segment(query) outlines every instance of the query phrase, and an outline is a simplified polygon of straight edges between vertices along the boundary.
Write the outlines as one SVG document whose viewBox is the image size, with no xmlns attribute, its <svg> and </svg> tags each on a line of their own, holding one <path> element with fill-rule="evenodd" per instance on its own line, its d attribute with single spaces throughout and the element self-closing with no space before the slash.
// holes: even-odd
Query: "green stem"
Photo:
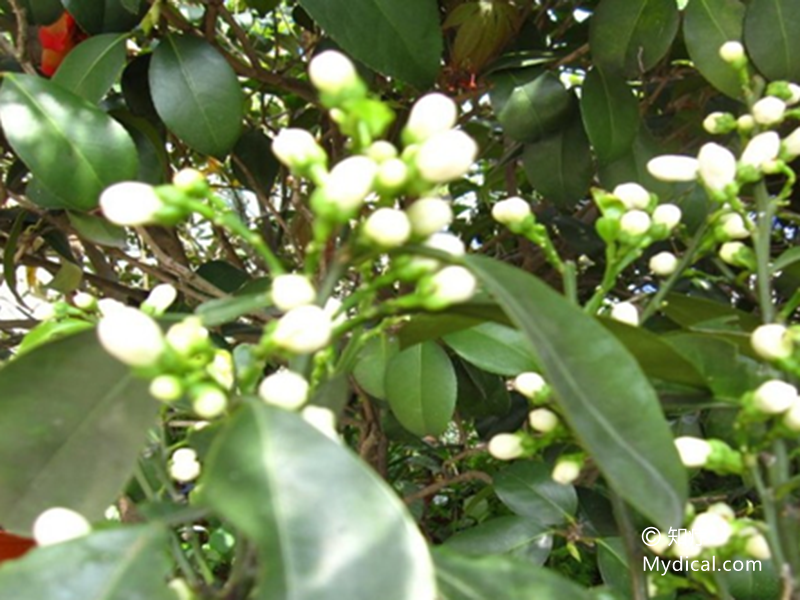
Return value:
<svg viewBox="0 0 800 600">
<path fill-rule="evenodd" d="M 781 542 L 778 530 L 780 526 L 779 521 L 773 499 L 773 495 L 772 491 L 768 490 L 763 480 L 756 457 L 751 456 L 744 458 L 753 479 L 756 490 L 762 502 L 762 509 L 764 513 L 764 518 L 768 526 L 766 534 L 769 542 L 775 564 L 780 569 L 785 563 Z"/>
<path fill-rule="evenodd" d="M 634 526 L 630 513 L 627 506 L 617 493 L 612 490 L 610 494 L 614 515 L 620 529 L 627 556 L 631 578 L 632 596 L 633 600 L 648 600 L 647 584 L 644 572 L 636 567 L 640 560 L 641 556 L 638 545 L 640 537 Z"/>
<path fill-rule="evenodd" d="M 606 264 L 606 268 L 603 279 L 584 309 L 587 314 L 596 314 L 605 299 L 607 294 L 611 291 L 616 283 L 619 274 L 641 255 L 641 251 L 639 247 L 631 247 L 617 260 L 615 249 L 611 246 L 607 246 L 606 255 L 607 259 Z"/>
<path fill-rule="evenodd" d="M 577 276 L 577 271 L 575 263 L 570 260 L 563 262 L 562 280 L 565 297 L 575 306 L 579 306 Z"/>
<path fill-rule="evenodd" d="M 762 180 L 755 185 L 755 196 L 757 212 L 757 227 L 754 246 L 756 261 L 757 293 L 763 323 L 772 323 L 775 316 L 775 308 L 773 304 L 770 267 L 772 222 L 775 212 L 775 205 L 771 201 L 764 181 Z"/>
</svg>

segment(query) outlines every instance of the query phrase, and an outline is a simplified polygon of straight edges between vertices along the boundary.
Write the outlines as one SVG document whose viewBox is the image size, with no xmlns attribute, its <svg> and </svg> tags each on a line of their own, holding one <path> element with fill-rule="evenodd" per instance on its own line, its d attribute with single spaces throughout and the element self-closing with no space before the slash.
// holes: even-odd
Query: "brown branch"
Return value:
<svg viewBox="0 0 800 600">
<path fill-rule="evenodd" d="M 28 27 L 27 16 L 24 8 L 20 5 L 18 0 L 10 0 L 11 7 L 16 19 L 17 28 L 15 37 L 16 49 L 12 48 L 7 43 L 5 39 L 1 37 L 4 50 L 16 59 L 25 73 L 36 76 L 37 72 L 27 54 L 26 50 L 27 44 L 27 35 Z"/>
<path fill-rule="evenodd" d="M 448 479 L 441 480 L 429 485 L 418 491 L 403 498 L 404 503 L 410 504 L 416 501 L 435 494 L 445 488 L 455 484 L 473 480 L 479 480 L 489 485 L 493 484 L 493 479 L 486 473 L 479 471 L 468 471 Z"/>
</svg>

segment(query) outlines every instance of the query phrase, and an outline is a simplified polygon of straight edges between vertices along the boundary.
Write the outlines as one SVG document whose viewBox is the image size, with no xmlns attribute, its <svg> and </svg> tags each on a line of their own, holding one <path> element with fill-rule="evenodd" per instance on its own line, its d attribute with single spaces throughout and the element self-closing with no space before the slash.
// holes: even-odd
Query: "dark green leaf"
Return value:
<svg viewBox="0 0 800 600">
<path fill-rule="evenodd" d="M 196 270 L 196 274 L 205 279 L 221 290 L 228 293 L 233 293 L 250 280 L 248 274 L 232 264 L 222 260 L 213 260 L 203 264 Z"/>
<path fill-rule="evenodd" d="M 446 353 L 434 342 L 425 342 L 406 349 L 392 357 L 388 362 L 384 384 L 387 399 L 394 414 L 405 428 L 418 435 L 438 435 L 444 432 L 453 415 L 457 396 L 455 371 Z"/>
<path fill-rule="evenodd" d="M 676 0 L 602 0 L 592 15 L 590 33 L 590 46 L 595 64 L 610 70 L 634 76 L 655 66 L 667 53 L 677 32 L 679 21 L 679 13 Z"/>
<path fill-rule="evenodd" d="M 795 59 L 800 53 L 800 21 L 796 17 L 800 8 L 800 0 L 752 0 L 747 6 L 744 23 L 744 34 L 747 50 L 754 64 L 768 79 L 796 81 L 800 80 L 800 63 Z"/>
<path fill-rule="evenodd" d="M 583 82 L 580 104 L 585 129 L 599 162 L 606 163 L 616 160 L 630 150 L 640 125 L 639 109 L 637 100 L 624 78 L 618 75 L 610 73 L 599 67 L 595 67 L 589 73 Z"/>
<path fill-rule="evenodd" d="M 0 120 L 9 143 L 31 171 L 39 185 L 51 193 L 57 193 L 56 204 L 47 204 L 45 208 L 68 208 L 81 211 L 89 210 L 97 206 L 100 192 L 106 187 L 119 181 L 133 179 L 137 173 L 138 163 L 135 145 L 123 127 L 89 102 L 44 79 L 32 76 L 6 74 L 0 94 Z"/>
<path fill-rule="evenodd" d="M 518 269 L 481 256 L 469 256 L 466 262 L 525 335 L 535 352 L 545 378 L 554 390 L 565 419 L 580 442 L 593 458 L 613 489 L 634 507 L 660 527 L 675 526 L 681 522 L 687 495 L 686 472 L 677 455 L 668 426 L 660 408 L 656 394 L 635 360 L 623 346 L 593 318 L 588 316 L 538 279 Z"/>
<path fill-rule="evenodd" d="M 467 362 L 458 361 L 456 369 L 457 377 L 457 403 L 461 416 L 468 418 L 481 418 L 506 415 L 509 411 L 511 406 L 511 398 L 504 379 L 481 370 Z"/>
<path fill-rule="evenodd" d="M 280 166 L 271 149 L 271 140 L 259 130 L 248 130 L 239 140 L 234 148 L 232 155 L 233 171 L 239 181 L 248 188 L 258 190 L 264 194 L 268 195 L 279 171 Z"/>
<path fill-rule="evenodd" d="M 506 376 L 515 376 L 523 372 L 536 370 L 536 363 L 531 354 L 523 334 L 513 328 L 495 323 L 487 322 L 473 327 L 445 335 L 443 341 L 465 360 L 488 372 Z"/>
<path fill-rule="evenodd" d="M 127 245 L 127 235 L 124 229 L 96 216 L 82 213 L 69 212 L 69 217 L 70 223 L 75 229 L 80 237 L 88 241 L 99 245 L 118 248 L 125 249 Z"/>
<path fill-rule="evenodd" d="M 618 593 L 620 598 L 631 598 L 631 582 L 630 571 L 625 554 L 623 538 L 606 538 L 597 540 L 598 554 L 598 565 L 604 582 Z"/>
<path fill-rule="evenodd" d="M 127 32 L 134 28 L 140 21 L 140 12 L 130 11 L 130 0 L 62 0 L 64 6 L 73 16 L 82 29 L 91 35 L 114 32 Z"/>
<path fill-rule="evenodd" d="M 433 84 L 438 74 L 443 46 L 437 3 L 430 0 L 406 0 L 399 2 L 392 0 L 300 0 L 300 4 L 323 29 L 347 52 L 360 61 L 381 73 L 410 83 L 420 88 L 425 88 Z"/>
<path fill-rule="evenodd" d="M 574 486 L 563 485 L 554 481 L 551 476 L 551 468 L 546 464 L 525 461 L 513 464 L 496 475 L 494 479 L 495 491 L 504 504 L 519 515 L 537 520 L 543 525 L 559 525 L 569 522 L 577 511 L 577 497 Z"/>
<path fill-rule="evenodd" d="M 21 5 L 28 16 L 31 24 L 40 25 L 51 25 L 60 18 L 64 11 L 63 7 L 60 0 L 21 0 Z"/>
<path fill-rule="evenodd" d="M 720 578 L 726 586 L 730 594 L 737 600 L 779 600 L 783 598 L 782 590 L 783 586 L 781 576 L 776 568 L 773 560 L 762 560 L 759 568 L 744 568 L 738 572 L 733 570 L 719 573 Z M 749 555 L 743 556 L 733 556 L 734 560 L 742 560 L 746 566 L 748 560 L 752 560 Z"/>
<path fill-rule="evenodd" d="M 553 540 L 547 528 L 538 520 L 515 516 L 505 516 L 489 520 L 469 529 L 462 531 L 447 539 L 445 547 L 465 555 L 474 556 L 482 556 L 494 554 L 508 554 L 528 561 L 537 565 L 542 565 L 550 554 Z"/>
<path fill-rule="evenodd" d="M 171 35 L 163 39 L 153 54 L 149 74 L 149 80 L 153 101 L 160 117 L 171 131 L 191 147 L 199 152 L 219 157 L 225 156 L 233 147 L 241 134 L 244 99 L 236 74 L 221 54 L 204 40 L 189 36 Z"/>
<path fill-rule="evenodd" d="M 86 40 L 70 51 L 51 80 L 68 90 L 80 96 L 93 103 L 99 102 L 117 80 L 123 68 L 126 56 L 125 47 L 125 37 L 117 34 L 106 34 L 92 37 Z"/>
<path fill-rule="evenodd" d="M 787 250 L 780 255 L 771 265 L 771 269 L 773 273 L 780 271 L 791 265 L 800 261 L 800 247 L 795 247 Z"/>
<path fill-rule="evenodd" d="M 669 293 L 666 298 L 666 302 L 662 305 L 661 312 L 681 326 L 686 328 L 690 328 L 702 323 L 717 322 L 721 330 L 724 324 L 726 329 L 749 332 L 762 323 L 756 316 L 736 309 L 728 305 L 702 298 L 675 293 Z"/>
<path fill-rule="evenodd" d="M 166 143 L 158 129 L 146 118 L 134 115 L 126 110 L 115 110 L 110 114 L 113 118 L 121 123 L 135 143 L 139 159 L 139 167 L 137 180 L 155 185 L 159 185 L 165 182 L 170 169 L 169 160 L 166 149 Z"/>
<path fill-rule="evenodd" d="M 53 506 L 62 506 L 74 509 L 92 519 L 98 519 L 115 499 L 130 475 L 148 428 L 153 424 L 159 405 L 148 396 L 146 382 L 133 377 L 127 368 L 109 356 L 96 340 L 95 332 L 90 331 L 47 344 L 11 362 L 0 371 L 0 387 L 3 391 L 3 417 L 0 423 L 0 511 L 5 528 L 27 533 L 36 515 Z"/>
<path fill-rule="evenodd" d="M 399 340 L 395 337 L 386 333 L 382 333 L 369 339 L 359 353 L 353 372 L 354 379 L 364 391 L 374 397 L 382 400 L 386 399 L 385 379 L 389 362 L 400 350 Z"/>
<path fill-rule="evenodd" d="M 433 571 L 425 541 L 394 491 L 371 469 L 346 448 L 305 423 L 298 415 L 256 401 L 247 403 L 230 421 L 213 446 L 203 473 L 203 498 L 231 523 L 254 540 L 263 558 L 260 583 L 253 599 L 291 598 L 295 600 L 415 600 L 434 597 Z"/>
<path fill-rule="evenodd" d="M 567 210 L 571 209 L 577 202 L 586 196 L 594 173 L 590 146 L 581 121 L 576 119 L 564 129 L 537 142 L 526 146 L 522 159 L 523 168 L 528 179 L 534 189 L 546 199 Z"/>
<path fill-rule="evenodd" d="M 739 0 L 692 0 L 686 8 L 683 29 L 686 46 L 695 68 L 715 87 L 732 98 L 742 97 L 742 85 L 737 71 L 719 56 L 719 49 L 726 41 L 741 41 L 743 33 L 743 26 L 745 7 Z"/>
<path fill-rule="evenodd" d="M 245 0 L 245 3 L 250 7 L 254 9 L 262 16 L 266 15 L 270 11 L 272 10 L 280 4 L 281 0 Z"/>
<path fill-rule="evenodd" d="M 485 319 L 478 317 L 444 313 L 442 314 L 423 314 L 415 315 L 403 324 L 397 334 L 403 349 L 422 342 L 436 340 L 450 334 L 482 323 Z"/>
</svg>

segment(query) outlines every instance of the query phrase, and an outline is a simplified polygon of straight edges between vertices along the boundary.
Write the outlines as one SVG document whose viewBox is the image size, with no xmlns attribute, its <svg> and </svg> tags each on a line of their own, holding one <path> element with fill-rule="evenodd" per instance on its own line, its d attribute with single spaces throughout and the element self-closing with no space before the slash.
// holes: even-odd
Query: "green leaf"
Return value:
<svg viewBox="0 0 800 600">
<path fill-rule="evenodd" d="M 726 41 L 742 41 L 745 7 L 739 0 L 691 0 L 685 11 L 683 30 L 686 46 L 694 65 L 709 83 L 732 98 L 742 98 L 742 85 L 737 71 L 719 56 L 719 49 Z"/>
<path fill-rule="evenodd" d="M 96 208 L 101 190 L 114 183 L 135 178 L 138 162 L 135 145 L 123 127 L 88 101 L 65 90 L 58 85 L 36 76 L 6 74 L 0 94 L 0 120 L 7 139 L 16 153 L 31 171 L 39 185 L 54 194 L 52 204 L 44 204 L 45 208 L 69 209 L 84 211 Z"/>
<path fill-rule="evenodd" d="M 385 379 L 389 362 L 400 350 L 400 344 L 396 337 L 383 332 L 378 335 L 370 338 L 359 353 L 353 372 L 353 376 L 358 384 L 366 393 L 380 400 L 386 400 L 386 394 Z"/>
<path fill-rule="evenodd" d="M 21 0 L 21 5 L 25 11 L 32 25 L 51 25 L 60 18 L 64 11 L 63 7 L 60 0 Z"/>
<path fill-rule="evenodd" d="M 121 73 L 126 59 L 125 43 L 126 38 L 117 34 L 106 34 L 92 37 L 81 43 L 69 52 L 52 79 L 55 83 L 93 103 L 99 102 L 117 80 Z"/>
<path fill-rule="evenodd" d="M 796 17 L 800 8 L 800 0 L 752 0 L 747 6 L 744 23 L 744 37 L 749 56 L 755 65 L 767 79 L 796 81 L 800 80 L 800 63 L 795 59 L 800 53 L 800 22 Z"/>
<path fill-rule="evenodd" d="M 388 362 L 385 379 L 385 388 L 387 400 L 398 421 L 408 430 L 418 435 L 438 435 L 444 432 L 453 415 L 457 398 L 456 377 L 452 364 L 446 353 L 435 342 L 425 342 L 406 349 L 392 357 Z"/>
<path fill-rule="evenodd" d="M 205 327 L 213 327 L 234 321 L 240 317 L 250 314 L 264 313 L 264 309 L 272 304 L 267 294 L 247 294 L 245 295 L 214 299 L 205 302 L 197 307 L 196 314 L 201 318 Z"/>
<path fill-rule="evenodd" d="M 567 210 L 572 209 L 577 202 L 586 197 L 594 172 L 590 146 L 581 121 L 576 119 L 564 129 L 535 143 L 527 145 L 522 156 L 523 169 L 530 183 L 544 198 Z"/>
<path fill-rule="evenodd" d="M 93 215 L 82 213 L 68 212 L 70 223 L 75 229 L 80 237 L 88 241 L 99 245 L 124 249 L 127 247 L 127 235 L 124 229 L 111 223 L 104 219 Z"/>
<path fill-rule="evenodd" d="M 278 174 L 280 165 L 273 153 L 271 147 L 271 140 L 259 130 L 249 130 L 241 136 L 232 153 L 232 161 L 234 174 L 241 183 L 251 189 L 257 190 L 268 195 Z"/>
<path fill-rule="evenodd" d="M 495 556 L 476 558 L 463 556 L 443 548 L 434 550 L 434 560 L 436 567 L 436 575 L 442 600 L 589 600 L 590 596 L 584 589 L 548 569 L 533 566 L 528 562 L 504 556 Z"/>
<path fill-rule="evenodd" d="M 297 415 L 254 400 L 241 408 L 220 434 L 210 452 L 202 475 L 203 497 L 222 516 L 253 539 L 261 553 L 262 572 L 254 600 L 289 598 L 296 600 L 415 600 L 434 597 L 432 566 L 425 542 L 396 493 L 369 467 L 359 460 L 349 449 L 318 432 Z"/>
<path fill-rule="evenodd" d="M 519 142 L 534 142 L 555 131 L 565 122 L 573 107 L 573 96 L 566 89 L 557 76 L 548 71 L 536 68 L 503 71 L 492 77 L 493 87 L 490 91 L 490 97 L 493 109 L 507 136 Z"/>
<path fill-rule="evenodd" d="M 38 548 L 19 559 L 3 563 L 0 569 L 0 600 L 46 599 L 137 600 L 177 600 L 165 582 L 171 567 L 165 548 L 167 544 L 166 530 L 158 526 L 128 526 L 96 532 L 88 536 L 51 546 Z"/>
<path fill-rule="evenodd" d="M 242 270 L 228 262 L 221 260 L 213 260 L 202 264 L 196 271 L 196 274 L 205 279 L 224 292 L 231 293 L 235 292 L 250 280 L 248 274 Z"/>
<path fill-rule="evenodd" d="M 466 361 L 488 372 L 506 376 L 515 376 L 527 371 L 537 371 L 536 363 L 530 352 L 524 337 L 522 333 L 510 327 L 495 323 L 487 322 L 473 327 L 445 335 L 443 339 L 447 345 Z"/>
<path fill-rule="evenodd" d="M 774 273 L 778 272 L 800 261 L 800 247 L 794 247 L 783 252 L 771 265 L 771 272 Z"/>
<path fill-rule="evenodd" d="M 221 54 L 204 40 L 192 36 L 170 35 L 163 39 L 154 52 L 149 71 L 149 79 L 153 101 L 160 117 L 171 131 L 196 151 L 221 158 L 231 150 L 240 136 L 244 111 L 244 99 L 241 87 L 234 71 Z"/>
<path fill-rule="evenodd" d="M 436 340 L 450 334 L 482 323 L 487 319 L 476 316 L 467 316 L 459 314 L 448 314 L 444 312 L 433 314 L 421 314 L 415 315 L 401 325 L 397 333 L 402 348 L 406 348 L 425 341 Z"/>
<path fill-rule="evenodd" d="M 544 463 L 524 462 L 517 462 L 497 474 L 494 479 L 495 492 L 505 505 L 518 515 L 537 520 L 544 525 L 558 525 L 569 522 L 576 512 L 578 503 L 575 488 L 570 485 L 563 485 L 554 481 L 551 476 L 551 468 Z"/>
<path fill-rule="evenodd" d="M 139 451 L 144 444 L 146 431 L 154 422 L 159 405 L 148 396 L 146 382 L 132 377 L 128 368 L 110 357 L 97 341 L 95 333 L 90 331 L 49 343 L 12 361 L 0 370 L 0 387 L 3 391 L 3 417 L 0 421 L 0 508 L 4 527 L 22 533 L 29 532 L 34 519 L 44 510 L 53 506 L 62 506 L 74 509 L 91 519 L 99 519 L 121 490 L 131 473 Z"/>
<path fill-rule="evenodd" d="M 465 261 L 525 335 L 536 354 L 544 376 L 553 389 L 566 421 L 582 445 L 590 454 L 613 489 L 625 500 L 660 527 L 676 526 L 681 522 L 687 495 L 686 473 L 675 449 L 671 433 L 659 405 L 657 396 L 636 361 L 622 345 L 593 318 L 586 315 L 547 285 L 523 271 L 482 256 L 468 256 Z"/>
<path fill-rule="evenodd" d="M 110 114 L 114 119 L 121 123 L 133 140 L 136 147 L 139 159 L 139 167 L 137 180 L 155 185 L 159 185 L 165 182 L 170 171 L 169 158 L 166 149 L 166 143 L 159 129 L 147 118 L 135 115 L 127 110 L 114 110 Z"/>
<path fill-rule="evenodd" d="M 676 293 L 671 293 L 666 296 L 666 301 L 661 308 L 661 312 L 676 323 L 685 328 L 691 328 L 700 324 L 714 321 L 719 324 L 720 328 L 724 325 L 727 329 L 748 332 L 761 324 L 760 320 L 754 315 L 736 309 L 726 304 L 703 298 Z"/>
<path fill-rule="evenodd" d="M 594 67 L 588 74 L 583 83 L 580 104 L 583 121 L 586 132 L 599 161 L 603 163 L 614 161 L 629 151 L 636 137 L 640 124 L 639 108 L 637 99 L 623 77 L 606 71 L 599 67 Z"/>
<path fill-rule="evenodd" d="M 677 32 L 679 23 L 679 13 L 676 0 L 602 0 L 595 10 L 591 19 L 590 32 L 590 46 L 595 64 L 612 71 L 634 76 L 655 66 L 667 53 Z"/>
<path fill-rule="evenodd" d="M 401 3 L 394 0 L 300 0 L 300 4 L 323 29 L 348 53 L 358 60 L 385 75 L 405 81 L 422 89 L 432 85 L 438 75 L 443 44 L 437 4 L 434 0 L 405 0 Z"/>
<path fill-rule="evenodd" d="M 460 361 L 456 364 L 457 382 L 457 404 L 461 416 L 468 419 L 473 418 L 477 419 L 507 415 L 511 407 L 511 398 L 504 379 L 481 370 L 467 362 Z"/>
<path fill-rule="evenodd" d="M 281 0 L 245 0 L 245 4 L 251 8 L 255 9 L 261 16 L 265 16 L 267 13 L 275 8 L 280 4 Z"/>
<path fill-rule="evenodd" d="M 17 349 L 17 355 L 20 356 L 31 351 L 36 348 L 54 340 L 64 338 L 93 327 L 92 323 L 84 320 L 70 318 L 58 321 L 52 320 L 44 321 L 29 331 L 25 336 Z"/>
<path fill-rule="evenodd" d="M 598 557 L 598 565 L 604 582 L 613 589 L 622 598 L 631 598 L 630 570 L 625 553 L 624 543 L 621 537 L 597 539 Z"/>
<path fill-rule="evenodd" d="M 444 546 L 456 552 L 471 556 L 482 556 L 496 554 L 508 554 L 528 561 L 536 565 L 543 565 L 551 551 L 553 540 L 547 527 L 538 520 L 515 516 L 503 516 L 488 520 L 476 526 L 458 533 L 447 539 Z"/>
<path fill-rule="evenodd" d="M 140 21 L 140 14 L 130 10 L 131 5 L 130 0 L 62 0 L 64 6 L 73 16 L 82 29 L 91 35 L 114 32 L 127 32 L 134 28 Z"/>
</svg>

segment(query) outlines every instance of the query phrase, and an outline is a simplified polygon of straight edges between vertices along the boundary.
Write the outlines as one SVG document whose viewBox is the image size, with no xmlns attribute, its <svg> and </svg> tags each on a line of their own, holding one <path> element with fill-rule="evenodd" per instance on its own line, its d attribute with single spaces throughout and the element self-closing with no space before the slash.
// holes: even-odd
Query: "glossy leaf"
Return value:
<svg viewBox="0 0 800 600">
<path fill-rule="evenodd" d="M 83 213 L 70 212 L 69 215 L 70 224 L 74 227 L 80 237 L 88 241 L 99 245 L 118 248 L 125 249 L 127 245 L 127 235 L 124 229 L 109 222 L 97 216 Z"/>
<path fill-rule="evenodd" d="M 737 98 L 742 97 L 742 85 L 736 70 L 719 56 L 719 49 L 726 41 L 741 41 L 743 34 L 743 24 L 745 12 L 745 5 L 738 0 L 691 0 L 685 11 L 683 30 L 686 46 L 695 67 L 712 85 L 730 97 Z"/>
<path fill-rule="evenodd" d="M 618 75 L 607 72 L 601 68 L 595 67 L 588 74 L 583 83 L 580 104 L 585 130 L 597 157 L 600 162 L 607 163 L 620 157 L 630 150 L 640 125 L 639 108 L 637 100 L 624 78 Z"/>
<path fill-rule="evenodd" d="M 721 330 L 723 326 L 728 330 L 750 331 L 761 324 L 757 316 L 736 309 L 726 304 L 703 298 L 674 293 L 669 293 L 666 298 L 666 302 L 662 306 L 661 311 L 668 317 L 683 327 L 690 328 L 702 323 L 717 322 Z"/>
<path fill-rule="evenodd" d="M 167 532 L 158 526 L 129 526 L 95 532 L 91 535 L 60 544 L 36 549 L 20 559 L 4 563 L 0 569 L 0 600 L 44 599 L 57 600 L 77 598 L 96 600 L 176 600 L 176 596 L 165 583 L 171 567 L 166 549 Z"/>
<path fill-rule="evenodd" d="M 607 538 L 597 540 L 598 556 L 598 566 L 604 582 L 613 589 L 622 598 L 632 598 L 631 593 L 630 570 L 625 553 L 624 542 L 621 538 Z"/>
<path fill-rule="evenodd" d="M 551 467 L 546 464 L 526 461 L 513 464 L 496 475 L 494 479 L 495 491 L 504 504 L 518 515 L 534 519 L 545 525 L 558 525 L 570 522 L 577 509 L 577 495 L 573 486 L 560 484 L 554 481 L 551 476 Z"/>
<path fill-rule="evenodd" d="M 82 29 L 92 35 L 103 33 L 131 31 L 139 22 L 140 18 L 139 12 L 130 11 L 131 5 L 131 0 L 62 0 L 64 6 L 73 16 Z"/>
<path fill-rule="evenodd" d="M 460 362 L 456 364 L 457 384 L 457 403 L 461 416 L 467 418 L 482 418 L 506 415 L 511 407 L 511 398 L 504 379 L 473 366 L 467 362 Z"/>
<path fill-rule="evenodd" d="M 490 92 L 492 107 L 507 136 L 517 141 L 526 142 L 534 142 L 555 131 L 564 123 L 572 109 L 573 98 L 555 74 L 535 68 L 531 69 L 503 71 L 492 77 L 494 85 Z"/>
<path fill-rule="evenodd" d="M 125 37 L 115 34 L 106 34 L 92 37 L 81 43 L 69 52 L 52 79 L 61 86 L 93 103 L 99 102 L 117 80 L 121 73 L 126 60 Z"/>
<path fill-rule="evenodd" d="M 59 19 L 63 13 L 63 7 L 60 0 L 20 0 L 20 4 L 26 12 L 29 17 L 31 24 L 42 25 L 50 25 Z"/>
<path fill-rule="evenodd" d="M 188 145 L 199 152 L 219 157 L 225 156 L 233 147 L 241 134 L 244 99 L 236 74 L 221 54 L 204 40 L 188 36 L 170 35 L 163 39 L 154 52 L 149 71 L 149 79 L 153 102 L 159 115 L 170 130 Z"/>
<path fill-rule="evenodd" d="M 503 516 L 488 520 L 476 526 L 457 533 L 446 540 L 444 546 L 462 554 L 472 556 L 482 556 L 496 554 L 508 554 L 541 566 L 547 559 L 551 551 L 553 540 L 547 528 L 538 520 L 515 516 Z"/>
<path fill-rule="evenodd" d="M 481 256 L 469 256 L 467 264 L 522 331 L 535 351 L 544 376 L 553 389 L 566 421 L 580 442 L 593 458 L 613 489 L 625 500 L 660 527 L 676 526 L 681 521 L 687 494 L 686 474 L 674 447 L 672 436 L 660 408 L 656 394 L 635 360 L 623 346 L 593 318 L 588 316 L 538 279 L 518 269 Z"/>
<path fill-rule="evenodd" d="M 399 3 L 394 0 L 300 0 L 300 4 L 323 29 L 349 54 L 382 74 L 408 82 L 419 88 L 425 88 L 433 84 L 438 74 L 443 46 L 437 3 L 430 0 L 405 0 Z"/>
<path fill-rule="evenodd" d="M 388 364 L 391 359 L 400 352 L 399 341 L 394 336 L 383 333 L 369 339 L 359 353 L 353 372 L 353 376 L 358 384 L 367 394 L 382 400 L 387 399 L 385 382 Z"/>
<path fill-rule="evenodd" d="M 536 363 L 529 349 L 522 333 L 510 327 L 491 322 L 487 322 L 466 329 L 445 335 L 443 339 L 447 345 L 466 361 L 490 373 L 508 376 L 515 376 L 523 372 L 536 370 Z"/>
<path fill-rule="evenodd" d="M 590 596 L 584 589 L 550 570 L 533 566 L 527 562 L 503 556 L 477 557 L 467 557 L 442 548 L 434 551 L 434 559 L 436 567 L 436 575 L 442 600 L 589 600 Z"/>
<path fill-rule="evenodd" d="M 451 334 L 483 323 L 486 319 L 473 316 L 466 316 L 458 314 L 420 314 L 412 316 L 408 321 L 404 322 L 398 331 L 398 337 L 403 349 L 425 341 L 437 340 Z"/>
<path fill-rule="evenodd" d="M 243 406 L 218 437 L 207 458 L 202 481 L 204 500 L 256 543 L 263 560 L 260 582 L 253 600 L 288 598 L 295 600 L 432 600 L 434 596 L 433 570 L 425 541 L 394 491 L 379 476 L 348 449 L 317 431 L 295 414 L 254 401 Z"/>
<path fill-rule="evenodd" d="M 68 208 L 81 211 L 89 210 L 97 206 L 100 192 L 113 183 L 134 178 L 139 167 L 135 145 L 123 127 L 89 102 L 42 78 L 25 75 L 7 74 L 0 92 L 0 119 L 6 136 L 13 149 L 29 168 L 40 186 L 54 194 L 44 208 Z"/>
<path fill-rule="evenodd" d="M 127 368 L 109 356 L 97 341 L 93 330 L 47 344 L 7 364 L 0 372 L 0 387 L 3 391 L 3 417 L 0 421 L 0 510 L 5 528 L 22 533 L 28 532 L 35 517 L 51 506 L 63 506 L 74 509 L 92 519 L 98 519 L 115 499 L 130 475 L 149 428 L 154 422 L 159 404 L 149 397 L 146 381 L 132 377 Z"/>
<path fill-rule="evenodd" d="M 757 68 L 769 79 L 780 79 L 792 81 L 800 81 L 800 63 L 795 59 L 800 53 L 800 22 L 796 17 L 800 8 L 800 0 L 752 0 L 747 6 L 744 23 L 744 37 L 749 56 Z"/>
<path fill-rule="evenodd" d="M 388 363 L 384 382 L 387 400 L 396 418 L 406 429 L 418 435 L 439 435 L 445 430 L 453 415 L 457 396 L 455 371 L 446 353 L 435 342 L 425 342 L 406 349 L 392 357 Z"/>
<path fill-rule="evenodd" d="M 576 120 L 564 129 L 535 143 L 526 146 L 522 159 L 523 168 L 530 183 L 537 192 L 561 208 L 570 209 L 580 200 L 586 197 L 594 172 L 590 147 L 581 120 Z"/>
</svg>

